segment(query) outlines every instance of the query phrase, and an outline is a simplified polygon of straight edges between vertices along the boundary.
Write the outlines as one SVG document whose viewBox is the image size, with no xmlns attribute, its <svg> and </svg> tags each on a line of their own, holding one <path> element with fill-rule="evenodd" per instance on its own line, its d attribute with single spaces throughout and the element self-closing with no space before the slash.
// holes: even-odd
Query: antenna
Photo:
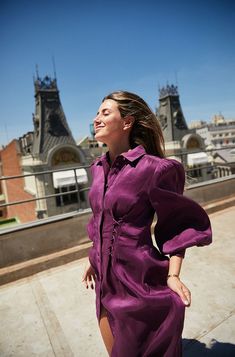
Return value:
<svg viewBox="0 0 235 357">
<path fill-rule="evenodd" d="M 4 121 L 5 133 L 7 141 L 7 145 L 9 143 L 9 139 L 8 132 L 7 123 L 5 122 Z"/>
<path fill-rule="evenodd" d="M 39 75 L 38 64 L 36 64 L 36 73 L 37 79 L 39 79 Z"/>
<path fill-rule="evenodd" d="M 158 94 L 159 96 L 160 92 L 161 87 L 159 82 L 157 83 L 158 89 Z"/>
<path fill-rule="evenodd" d="M 57 80 L 56 72 L 56 68 L 55 63 L 54 55 L 52 55 L 52 59 L 53 69 L 54 75 L 54 79 Z"/>
<path fill-rule="evenodd" d="M 177 87 L 178 87 L 178 72 L 179 71 L 175 70 L 175 79 Z"/>
</svg>

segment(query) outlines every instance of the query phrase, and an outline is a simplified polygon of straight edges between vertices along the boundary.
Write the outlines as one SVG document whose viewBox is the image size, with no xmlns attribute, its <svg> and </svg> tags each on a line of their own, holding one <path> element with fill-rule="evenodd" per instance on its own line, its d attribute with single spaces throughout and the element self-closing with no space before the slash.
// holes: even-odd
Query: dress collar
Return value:
<svg viewBox="0 0 235 357">
<path fill-rule="evenodd" d="M 147 153 L 146 152 L 145 148 L 141 145 L 139 145 L 134 148 L 127 151 L 117 156 L 122 156 L 127 160 L 130 162 L 132 162 Z M 104 161 L 108 161 L 109 153 L 109 151 L 108 151 L 100 157 L 99 156 L 95 162 L 96 166 Z"/>
</svg>

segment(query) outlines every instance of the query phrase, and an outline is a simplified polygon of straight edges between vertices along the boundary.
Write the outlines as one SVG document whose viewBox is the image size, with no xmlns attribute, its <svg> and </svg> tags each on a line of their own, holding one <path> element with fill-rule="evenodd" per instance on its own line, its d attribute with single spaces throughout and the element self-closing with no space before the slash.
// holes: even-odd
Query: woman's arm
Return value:
<svg viewBox="0 0 235 357">
<path fill-rule="evenodd" d="M 179 295 L 183 302 L 186 306 L 190 306 L 191 302 L 191 295 L 189 289 L 181 282 L 179 277 L 182 263 L 183 259 L 182 257 L 176 255 L 170 256 L 169 267 L 167 282 L 168 287 Z"/>
<path fill-rule="evenodd" d="M 148 194 L 150 202 L 157 215 L 157 222 L 154 228 L 154 234 L 159 250 L 164 254 L 183 256 L 183 251 L 187 248 L 194 246 L 201 246 L 210 244 L 212 240 L 212 235 L 209 217 L 203 208 L 194 201 L 183 195 L 185 175 L 184 169 L 182 165 L 174 160 L 163 159 L 160 164 L 156 166 L 155 170 L 149 183 L 149 189 Z"/>
</svg>

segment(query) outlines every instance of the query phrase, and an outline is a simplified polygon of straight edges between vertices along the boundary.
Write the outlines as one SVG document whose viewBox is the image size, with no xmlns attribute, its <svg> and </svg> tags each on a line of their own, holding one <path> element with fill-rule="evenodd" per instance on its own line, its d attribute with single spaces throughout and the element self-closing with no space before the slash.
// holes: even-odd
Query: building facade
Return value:
<svg viewBox="0 0 235 357">
<path fill-rule="evenodd" d="M 33 120 L 34 130 L 27 133 L 7 146 L 1 153 L 1 164 L 2 175 L 7 176 L 26 175 L 22 178 L 1 181 L 1 199 L 5 199 L 6 204 L 13 201 L 36 198 L 36 201 L 14 206 L 8 206 L 6 215 L 6 210 L 1 213 L 3 217 L 17 216 L 19 222 L 24 222 L 56 215 L 63 213 L 84 209 L 89 207 L 88 197 L 89 179 L 90 179 L 88 170 L 80 166 L 88 164 L 84 150 L 80 147 L 78 147 L 73 137 L 64 113 L 61 103 L 56 79 L 52 79 L 47 76 L 42 79 L 38 77 L 34 79 L 35 99 L 35 111 L 33 115 Z"/>
<path fill-rule="evenodd" d="M 197 134 L 195 129 L 189 129 L 186 122 L 181 105 L 177 86 L 172 85 L 168 85 L 159 89 L 159 105 L 157 109 L 156 114 L 160 122 L 165 141 L 166 155 L 181 161 L 187 169 L 188 176 L 186 181 L 189 183 L 204 181 L 213 178 L 213 170 L 208 155 L 204 152 L 205 146 L 203 138 Z"/>
<path fill-rule="evenodd" d="M 215 115 L 209 123 L 204 124 L 196 129 L 197 134 L 199 134 L 204 140 L 207 150 L 212 158 L 214 167 L 215 177 L 222 177 L 234 174 L 235 164 L 234 165 L 235 159 L 234 153 L 235 147 L 235 120 L 226 120 L 220 113 L 219 115 Z"/>
<path fill-rule="evenodd" d="M 7 180 L 4 179 L 0 181 L 1 199 L 1 204 L 24 201 L 32 199 L 35 197 L 34 193 L 27 191 L 26 187 L 26 183 L 23 177 L 18 177 L 23 174 L 22 165 L 21 167 L 22 157 L 22 152 L 21 152 L 18 140 L 14 140 L 5 147 L 0 151 L 1 171 L 1 178 L 8 177 L 16 176 L 16 178 Z M 36 220 L 35 201 L 22 204 L 12 205 L 6 206 L 0 209 L 0 219 L 7 224 L 16 223 L 20 222 L 23 223 Z"/>
</svg>

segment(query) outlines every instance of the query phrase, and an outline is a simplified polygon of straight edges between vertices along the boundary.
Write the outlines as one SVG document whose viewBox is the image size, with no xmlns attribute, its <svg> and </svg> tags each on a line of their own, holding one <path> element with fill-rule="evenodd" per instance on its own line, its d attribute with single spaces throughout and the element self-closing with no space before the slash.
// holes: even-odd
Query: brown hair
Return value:
<svg viewBox="0 0 235 357">
<path fill-rule="evenodd" d="M 117 102 L 120 113 L 123 118 L 129 116 L 133 116 L 135 120 L 131 130 L 129 139 L 131 148 L 133 148 L 141 144 L 145 149 L 147 153 L 155 156 L 164 157 L 164 153 L 165 149 L 164 144 L 164 139 L 161 127 L 156 116 L 144 100 L 136 94 L 125 91 L 115 91 L 104 97 L 103 102 L 108 99 L 111 99 Z"/>
</svg>

